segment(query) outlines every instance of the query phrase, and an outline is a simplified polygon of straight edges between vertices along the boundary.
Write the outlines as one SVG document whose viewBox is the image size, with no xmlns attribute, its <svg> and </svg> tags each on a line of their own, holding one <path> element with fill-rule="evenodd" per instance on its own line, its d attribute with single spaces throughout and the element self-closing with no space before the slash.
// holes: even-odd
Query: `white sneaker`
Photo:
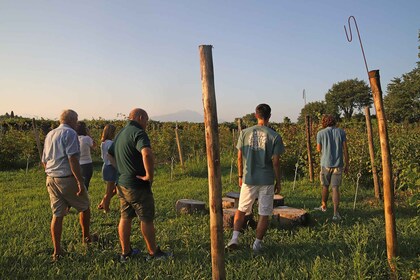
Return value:
<svg viewBox="0 0 420 280">
<path fill-rule="evenodd" d="M 231 239 L 225 248 L 231 250 L 237 250 L 239 247 L 239 243 L 238 239 Z"/>
<path fill-rule="evenodd" d="M 315 207 L 314 210 L 325 212 L 327 211 L 327 208 L 322 206 L 318 207 Z"/>
<path fill-rule="evenodd" d="M 255 241 L 252 247 L 252 248 L 255 254 L 256 253 L 260 253 L 262 250 L 263 249 L 262 244 L 261 242 L 257 244 L 256 245 Z"/>
<path fill-rule="evenodd" d="M 332 220 L 335 221 L 340 221 L 341 219 L 341 217 L 339 213 L 338 212 L 333 216 Z"/>
</svg>

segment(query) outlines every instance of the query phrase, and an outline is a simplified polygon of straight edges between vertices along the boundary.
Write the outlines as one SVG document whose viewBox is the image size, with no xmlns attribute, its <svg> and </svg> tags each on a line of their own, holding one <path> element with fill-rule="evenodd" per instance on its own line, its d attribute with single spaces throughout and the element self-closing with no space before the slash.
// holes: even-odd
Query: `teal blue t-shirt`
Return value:
<svg viewBox="0 0 420 280">
<path fill-rule="evenodd" d="M 243 158 L 243 183 L 250 185 L 273 185 L 275 177 L 272 160 L 273 155 L 281 155 L 284 151 L 284 145 L 281 136 L 274 130 L 266 126 L 255 125 L 249 128 L 242 130 L 239 136 L 236 149 L 241 150 Z"/>
<path fill-rule="evenodd" d="M 321 167 L 344 167 L 343 154 L 343 144 L 346 140 L 346 135 L 345 131 L 339 128 L 335 127 L 328 127 L 321 130 L 317 133 L 317 144 L 321 144 Z"/>
</svg>

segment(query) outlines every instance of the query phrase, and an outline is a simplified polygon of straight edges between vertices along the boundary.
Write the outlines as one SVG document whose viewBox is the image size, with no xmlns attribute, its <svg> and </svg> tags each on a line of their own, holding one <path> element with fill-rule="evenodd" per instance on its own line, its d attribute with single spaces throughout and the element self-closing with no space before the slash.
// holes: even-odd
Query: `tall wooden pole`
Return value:
<svg viewBox="0 0 420 280">
<path fill-rule="evenodd" d="M 199 45 L 200 58 L 202 89 L 202 97 L 203 101 L 206 145 L 208 169 L 209 193 L 210 223 L 211 250 L 212 266 L 212 280 L 222 280 L 226 279 L 224 259 L 223 221 L 221 171 L 220 161 L 219 142 L 218 124 L 215 91 L 212 55 L 212 45 Z"/>
<path fill-rule="evenodd" d="M 369 71 L 369 80 L 371 87 L 378 123 L 381 151 L 383 175 L 384 210 L 385 218 L 386 240 L 388 262 L 395 277 L 396 269 L 393 259 L 397 256 L 397 241 L 394 208 L 394 194 L 392 176 L 392 169 L 391 156 L 390 152 L 386 118 L 384 110 L 380 80 L 379 70 Z"/>
<path fill-rule="evenodd" d="M 182 170 L 184 170 L 184 164 L 183 159 L 181 146 L 179 137 L 178 132 L 178 126 L 176 122 L 175 135 L 176 135 L 176 139 L 178 150 L 180 162 Z"/>
<path fill-rule="evenodd" d="M 32 125 L 34 133 L 37 146 L 38 153 L 39 155 L 40 163 L 42 163 L 42 154 L 40 141 L 38 131 L 36 127 L 35 119 L 33 117 L 32 121 Z"/>
<path fill-rule="evenodd" d="M 374 184 L 374 188 L 375 196 L 378 200 L 381 197 L 380 190 L 379 180 L 376 166 L 375 161 L 375 155 L 373 139 L 372 128 L 371 120 L 370 115 L 370 111 L 369 107 L 365 107 L 365 116 L 367 132 L 369 150 L 372 173 Z"/>
<path fill-rule="evenodd" d="M 306 129 L 306 140 L 307 146 L 308 162 L 309 176 L 310 182 L 313 182 L 313 171 L 314 173 L 313 166 L 312 158 L 311 141 L 311 119 L 309 115 L 306 115 L 305 119 Z"/>
</svg>

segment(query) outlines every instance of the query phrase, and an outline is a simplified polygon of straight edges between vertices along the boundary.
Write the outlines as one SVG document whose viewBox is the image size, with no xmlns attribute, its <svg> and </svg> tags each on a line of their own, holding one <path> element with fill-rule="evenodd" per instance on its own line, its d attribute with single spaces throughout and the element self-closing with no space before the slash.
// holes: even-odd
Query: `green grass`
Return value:
<svg viewBox="0 0 420 280">
<path fill-rule="evenodd" d="M 45 176 L 41 169 L 30 169 L 27 175 L 24 170 L 0 172 L 0 226 L 1 230 L 0 253 L 0 279 L 54 279 L 58 278 L 75 279 L 211 279 L 211 265 L 209 215 L 200 214 L 177 216 L 175 212 L 175 204 L 178 199 L 187 198 L 205 201 L 208 206 L 208 185 L 205 165 L 197 163 L 183 173 L 177 168 L 171 181 L 169 166 L 159 168 L 156 173 L 154 188 L 156 207 L 156 218 L 157 240 L 163 249 L 173 251 L 175 257 L 168 261 L 144 262 L 141 257 L 122 265 L 116 260 L 120 250 L 117 231 L 119 217 L 118 200 L 114 196 L 111 206 L 112 210 L 107 216 L 95 208 L 103 196 L 105 186 L 101 178 L 99 165 L 95 166 L 95 171 L 90 188 L 92 214 L 91 227 L 93 232 L 98 232 L 100 236 L 99 242 L 88 247 L 82 244 L 78 217 L 74 210 L 65 217 L 62 244 L 67 255 L 57 263 L 51 264 L 52 245 L 49 229 L 51 214 L 48 195 L 45 186 Z M 293 182 L 284 182 L 282 191 L 286 205 L 305 209 L 311 213 L 309 226 L 284 229 L 272 221 L 264 241 L 265 250 L 263 254 L 254 256 L 250 247 L 256 233 L 249 229 L 241 237 L 242 250 L 226 253 L 225 266 L 227 279 L 388 279 L 389 275 L 386 252 L 383 205 L 373 200 L 373 189 L 360 188 L 356 210 L 353 210 L 354 184 L 346 180 L 342 186 L 341 213 L 344 219 L 337 223 L 331 222 L 332 208 L 325 213 L 311 211 L 320 201 L 320 190 L 316 185 L 304 180 L 297 183 L 296 188 L 292 190 Z M 420 223 L 416 206 L 406 202 L 405 196 L 398 196 L 396 203 L 396 215 L 399 255 L 396 262 L 400 279 L 415 279 L 419 278 L 420 248 Z M 223 193 L 239 190 L 236 185 L 229 183 L 230 166 L 225 166 L 222 171 Z M 132 244 L 145 252 L 144 243 L 137 226 L 133 226 Z M 225 243 L 231 237 L 231 230 L 224 230 Z"/>
</svg>

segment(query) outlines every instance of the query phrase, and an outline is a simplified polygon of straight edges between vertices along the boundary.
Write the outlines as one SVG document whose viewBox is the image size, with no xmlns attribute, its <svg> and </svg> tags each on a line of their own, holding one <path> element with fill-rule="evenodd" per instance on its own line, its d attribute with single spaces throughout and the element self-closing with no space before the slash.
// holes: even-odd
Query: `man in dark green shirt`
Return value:
<svg viewBox="0 0 420 280">
<path fill-rule="evenodd" d="M 136 108 L 130 112 L 128 124 L 122 129 L 109 149 L 110 160 L 117 169 L 117 189 L 120 200 L 121 210 L 121 216 L 118 229 L 122 252 L 120 261 L 124 262 L 134 255 L 138 254 L 139 250 L 131 248 L 130 239 L 132 219 L 137 216 L 140 220 L 140 227 L 149 254 L 148 258 L 166 258 L 170 254 L 164 252 L 156 245 L 154 221 L 155 213 L 154 197 L 151 189 L 153 181 L 154 171 L 154 159 L 153 154 L 148 136 L 145 130 L 147 126 L 148 118 L 147 112 L 142 109 Z"/>
</svg>

